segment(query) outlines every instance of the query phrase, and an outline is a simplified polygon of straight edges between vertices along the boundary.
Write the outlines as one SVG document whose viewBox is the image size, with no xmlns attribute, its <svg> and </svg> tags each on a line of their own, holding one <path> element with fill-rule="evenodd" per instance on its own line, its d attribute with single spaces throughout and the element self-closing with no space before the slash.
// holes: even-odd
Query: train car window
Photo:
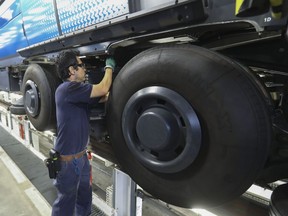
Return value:
<svg viewBox="0 0 288 216">
<path fill-rule="evenodd" d="M 0 28 L 1 28 L 6 25 L 6 24 L 20 13 L 20 4 L 19 0 L 0 0 Z"/>
</svg>

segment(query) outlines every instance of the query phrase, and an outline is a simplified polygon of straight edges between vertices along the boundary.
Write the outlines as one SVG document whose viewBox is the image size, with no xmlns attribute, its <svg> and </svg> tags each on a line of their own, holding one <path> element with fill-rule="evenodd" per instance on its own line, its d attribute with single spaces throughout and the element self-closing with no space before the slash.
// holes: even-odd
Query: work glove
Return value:
<svg viewBox="0 0 288 216">
<path fill-rule="evenodd" d="M 104 68 L 106 71 L 106 68 L 111 68 L 114 73 L 115 65 L 116 67 L 116 63 L 114 59 L 115 58 L 109 57 L 106 59 L 106 66 Z"/>
</svg>

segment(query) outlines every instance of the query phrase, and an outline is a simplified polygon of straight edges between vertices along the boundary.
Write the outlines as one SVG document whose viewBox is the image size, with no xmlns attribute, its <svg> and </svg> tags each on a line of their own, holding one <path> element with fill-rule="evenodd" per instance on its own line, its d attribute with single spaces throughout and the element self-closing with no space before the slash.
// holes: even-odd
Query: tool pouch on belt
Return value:
<svg viewBox="0 0 288 216">
<path fill-rule="evenodd" d="M 47 167 L 49 172 L 49 176 L 51 179 L 55 179 L 57 175 L 61 168 L 60 161 L 60 155 L 56 150 L 52 149 L 49 152 L 49 158 L 45 159 L 44 162 Z"/>
</svg>

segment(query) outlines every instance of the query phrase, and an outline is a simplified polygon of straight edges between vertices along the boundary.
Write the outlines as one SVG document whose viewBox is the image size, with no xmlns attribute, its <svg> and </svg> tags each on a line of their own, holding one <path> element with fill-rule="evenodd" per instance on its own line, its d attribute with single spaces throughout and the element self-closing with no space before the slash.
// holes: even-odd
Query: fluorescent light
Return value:
<svg viewBox="0 0 288 216">
<path fill-rule="evenodd" d="M 198 215 L 203 216 L 217 216 L 217 215 L 210 212 L 204 209 L 192 209 L 190 210 Z"/>
</svg>

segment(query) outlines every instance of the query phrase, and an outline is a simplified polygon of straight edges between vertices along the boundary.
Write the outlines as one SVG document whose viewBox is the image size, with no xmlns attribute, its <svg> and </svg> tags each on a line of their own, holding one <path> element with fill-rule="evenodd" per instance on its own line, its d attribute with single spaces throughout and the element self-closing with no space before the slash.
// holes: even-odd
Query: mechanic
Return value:
<svg viewBox="0 0 288 216">
<path fill-rule="evenodd" d="M 101 82 L 97 84 L 93 84 L 84 83 L 86 70 L 84 65 L 79 57 L 79 53 L 69 50 L 60 52 L 57 60 L 58 72 L 59 77 L 65 82 L 60 84 L 55 93 L 57 124 L 57 137 L 54 149 L 60 153 L 60 157 L 61 169 L 53 183 L 57 190 L 57 198 L 54 203 L 52 209 L 52 216 L 70 216 L 74 215 L 79 216 L 86 216 L 91 214 L 92 194 L 92 187 L 90 183 L 90 164 L 87 157 L 86 151 L 89 140 L 89 104 L 92 98 L 104 96 L 108 94 L 112 81 L 112 74 L 115 67 L 115 62 L 113 58 L 106 58 L 105 74 Z"/>
</svg>

